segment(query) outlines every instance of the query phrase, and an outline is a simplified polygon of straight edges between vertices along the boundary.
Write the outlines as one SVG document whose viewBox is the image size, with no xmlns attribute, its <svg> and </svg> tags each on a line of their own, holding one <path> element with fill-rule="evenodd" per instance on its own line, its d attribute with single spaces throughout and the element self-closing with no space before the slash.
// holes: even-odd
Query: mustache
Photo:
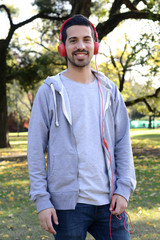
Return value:
<svg viewBox="0 0 160 240">
<path fill-rule="evenodd" d="M 89 51 L 83 50 L 77 50 L 73 52 L 73 54 L 80 53 L 84 53 L 89 54 Z"/>
</svg>

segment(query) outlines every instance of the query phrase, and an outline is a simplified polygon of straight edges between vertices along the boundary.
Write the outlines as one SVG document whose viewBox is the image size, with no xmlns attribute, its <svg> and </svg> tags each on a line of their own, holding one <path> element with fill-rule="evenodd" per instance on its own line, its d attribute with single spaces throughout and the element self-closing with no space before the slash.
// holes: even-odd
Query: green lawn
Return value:
<svg viewBox="0 0 160 240">
<path fill-rule="evenodd" d="M 52 235 L 51 235 L 40 228 L 37 218 L 36 210 L 34 204 L 30 202 L 29 195 L 29 188 L 28 169 L 27 162 L 25 157 L 27 144 L 27 134 L 10 134 L 10 140 L 11 148 L 7 149 L 0 149 L 0 156 L 6 159 L 0 162 L 0 236 L 0 240 L 8 239 L 11 240 L 22 240 L 29 239 L 34 240 L 53 239 Z M 135 129 L 131 131 L 131 135 L 134 157 L 137 180 L 137 187 L 135 193 L 131 197 L 127 211 L 130 216 L 136 232 L 130 236 L 132 240 L 160 240 L 160 158 L 160 130 L 157 129 L 153 130 L 135 130 Z M 87 240 L 92 239 L 88 234 Z M 15 158 L 17 154 L 19 156 Z"/>
<path fill-rule="evenodd" d="M 155 130 L 145 129 L 141 130 L 135 129 L 137 130 L 131 130 L 131 137 L 133 149 L 135 166 L 137 181 L 137 185 L 136 189 L 134 193 L 131 197 L 129 205 L 129 209 L 128 211 L 130 214 L 136 230 L 131 239 L 135 239 L 160 240 L 160 129 L 153 129 Z"/>
<path fill-rule="evenodd" d="M 8 148 L 3 148 L 1 149 L 0 147 L 0 156 L 1 158 L 17 156 L 22 156 L 27 154 L 27 143 L 28 133 L 26 132 L 24 133 L 9 133 L 9 141 L 10 147 Z"/>
</svg>

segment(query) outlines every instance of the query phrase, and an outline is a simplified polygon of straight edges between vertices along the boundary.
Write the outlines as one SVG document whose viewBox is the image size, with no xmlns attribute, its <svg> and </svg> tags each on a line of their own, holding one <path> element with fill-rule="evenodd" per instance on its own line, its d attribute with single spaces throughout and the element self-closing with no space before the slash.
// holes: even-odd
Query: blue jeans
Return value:
<svg viewBox="0 0 160 240">
<path fill-rule="evenodd" d="M 53 222 L 53 226 L 57 233 L 55 236 L 55 240 L 85 240 L 88 231 L 96 240 L 110 240 L 109 225 L 110 217 L 109 204 L 101 206 L 96 206 L 85 204 L 79 204 L 79 202 L 74 210 L 57 210 L 57 214 L 59 222 L 59 224 L 57 227 Z M 124 225 L 124 212 L 121 215 L 121 220 L 119 220 L 112 214 L 111 230 L 112 236 L 112 240 L 130 240 L 130 234 L 125 230 Z M 128 219 L 126 215 L 125 227 L 128 229 Z"/>
</svg>

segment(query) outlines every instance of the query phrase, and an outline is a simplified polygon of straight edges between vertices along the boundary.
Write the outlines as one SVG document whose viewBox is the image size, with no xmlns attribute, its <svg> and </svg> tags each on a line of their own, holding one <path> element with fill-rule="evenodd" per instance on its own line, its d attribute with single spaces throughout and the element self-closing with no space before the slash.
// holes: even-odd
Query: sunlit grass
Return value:
<svg viewBox="0 0 160 240">
<path fill-rule="evenodd" d="M 149 129 L 145 128 L 147 129 L 143 128 L 145 129 L 130 129 L 131 136 L 136 135 L 140 135 L 151 134 L 155 134 L 153 135 L 157 134 L 160 134 L 160 128 L 153 129 Z"/>
<path fill-rule="evenodd" d="M 160 148 L 160 129 L 131 129 L 130 133 L 133 147 L 142 147 L 147 148 L 145 147 L 156 148 Z"/>
<path fill-rule="evenodd" d="M 0 157 L 11 157 L 15 155 L 17 156 L 22 155 L 26 155 L 27 153 L 27 146 L 28 138 L 28 134 L 27 132 L 23 132 L 21 133 L 9 133 L 9 141 L 10 147 L 6 148 L 0 148 Z"/>
<path fill-rule="evenodd" d="M 140 206 L 137 207 L 137 208 L 133 210 L 131 209 L 128 210 L 128 212 L 130 216 L 135 229 L 135 233 L 131 234 L 132 240 L 145 240 L 143 239 L 150 240 L 159 240 L 160 238 L 160 209 L 156 207 L 151 209 L 147 209 Z"/>
</svg>

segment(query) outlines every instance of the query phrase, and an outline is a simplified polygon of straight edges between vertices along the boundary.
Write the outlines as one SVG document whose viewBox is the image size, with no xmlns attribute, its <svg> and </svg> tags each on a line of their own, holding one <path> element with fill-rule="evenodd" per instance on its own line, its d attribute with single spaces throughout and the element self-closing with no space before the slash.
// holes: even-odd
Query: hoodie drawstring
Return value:
<svg viewBox="0 0 160 240">
<path fill-rule="evenodd" d="M 55 123 L 56 127 L 59 127 L 58 115 L 57 110 L 57 106 L 56 97 L 55 90 L 52 82 L 51 84 L 50 84 L 53 95 L 54 102 L 55 108 Z"/>
</svg>

